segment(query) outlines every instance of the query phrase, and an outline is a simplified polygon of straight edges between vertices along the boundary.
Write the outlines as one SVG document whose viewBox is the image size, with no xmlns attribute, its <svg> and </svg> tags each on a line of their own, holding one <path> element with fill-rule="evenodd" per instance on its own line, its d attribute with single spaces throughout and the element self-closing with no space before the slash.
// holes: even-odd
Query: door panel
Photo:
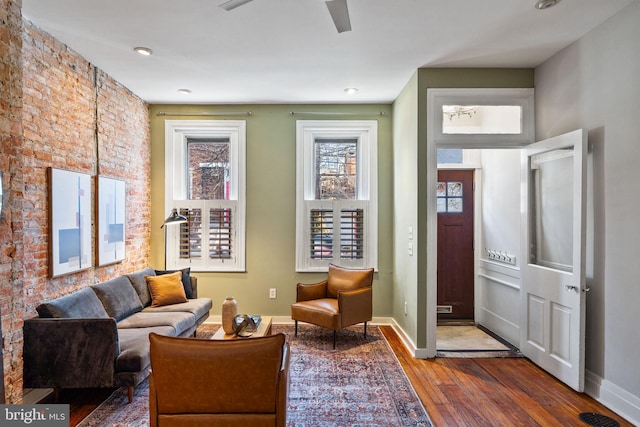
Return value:
<svg viewBox="0 0 640 427">
<path fill-rule="evenodd" d="M 523 150 L 522 161 L 523 211 L 522 226 L 523 255 L 521 303 L 521 351 L 538 365 L 578 391 L 582 391 L 584 386 L 585 294 L 585 203 L 584 190 L 586 170 L 586 131 L 579 130 L 528 146 Z"/>
<path fill-rule="evenodd" d="M 465 319 L 474 320 L 474 278 L 473 225 L 474 221 L 473 170 L 439 170 L 438 175 L 437 200 L 438 222 L 438 306 L 451 307 L 451 313 L 438 313 L 438 319 Z"/>
</svg>

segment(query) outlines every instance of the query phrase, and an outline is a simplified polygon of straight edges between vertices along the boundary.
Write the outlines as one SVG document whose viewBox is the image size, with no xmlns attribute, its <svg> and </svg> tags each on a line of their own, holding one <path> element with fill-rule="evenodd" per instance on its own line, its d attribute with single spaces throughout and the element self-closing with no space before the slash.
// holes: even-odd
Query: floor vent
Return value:
<svg viewBox="0 0 640 427">
<path fill-rule="evenodd" d="M 579 415 L 580 420 L 584 422 L 589 425 L 599 427 L 618 427 L 621 425 L 617 421 L 607 416 L 601 414 L 586 412 Z"/>
</svg>

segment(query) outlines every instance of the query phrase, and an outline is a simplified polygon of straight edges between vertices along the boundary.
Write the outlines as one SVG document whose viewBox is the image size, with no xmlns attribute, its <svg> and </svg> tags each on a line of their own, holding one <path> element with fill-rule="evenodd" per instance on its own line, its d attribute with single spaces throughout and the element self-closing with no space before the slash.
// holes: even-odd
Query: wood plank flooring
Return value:
<svg viewBox="0 0 640 427">
<path fill-rule="evenodd" d="M 471 359 L 457 358 L 415 359 L 408 352 L 391 326 L 380 326 L 381 330 L 387 339 L 436 427 L 470 426 L 489 426 L 493 427 L 519 426 L 588 426 L 578 418 L 580 413 L 593 412 L 611 417 L 625 427 L 632 425 L 585 394 L 577 393 L 524 358 Z M 104 400 L 109 396 L 112 390 L 106 389 L 90 390 L 62 390 L 59 403 L 70 403 L 70 427 L 74 427 Z"/>
<path fill-rule="evenodd" d="M 633 426 L 586 394 L 576 392 L 554 378 L 525 358 L 484 358 L 480 359 L 456 358 L 416 359 L 411 356 L 391 326 L 380 326 L 381 330 L 389 342 L 435 426 L 567 426 L 589 426 L 579 419 L 579 413 L 592 412 L 607 416 L 619 422 L 621 426 Z"/>
</svg>

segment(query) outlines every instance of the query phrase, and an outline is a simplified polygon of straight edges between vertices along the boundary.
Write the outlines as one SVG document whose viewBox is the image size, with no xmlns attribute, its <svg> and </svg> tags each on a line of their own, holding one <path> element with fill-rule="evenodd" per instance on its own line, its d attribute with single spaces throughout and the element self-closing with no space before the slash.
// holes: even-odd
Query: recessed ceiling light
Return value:
<svg viewBox="0 0 640 427">
<path fill-rule="evenodd" d="M 179 93 L 187 95 L 187 94 L 191 94 L 193 92 L 189 89 L 183 88 L 177 90 Z"/>
<path fill-rule="evenodd" d="M 133 50 L 139 54 L 145 56 L 151 56 L 153 52 L 152 49 L 145 47 L 135 47 Z"/>
<path fill-rule="evenodd" d="M 345 88 L 344 90 L 348 95 L 352 95 L 358 92 L 358 89 L 356 88 L 350 87 L 352 88 Z"/>
<path fill-rule="evenodd" d="M 538 0 L 535 6 L 536 8 L 541 10 L 544 9 L 550 8 L 554 6 L 561 1 L 559 0 Z"/>
</svg>

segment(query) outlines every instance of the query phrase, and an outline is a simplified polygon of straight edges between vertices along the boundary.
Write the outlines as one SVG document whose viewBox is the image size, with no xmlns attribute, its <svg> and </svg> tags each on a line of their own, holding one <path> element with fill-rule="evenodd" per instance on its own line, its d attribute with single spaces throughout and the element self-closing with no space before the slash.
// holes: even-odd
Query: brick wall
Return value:
<svg viewBox="0 0 640 427">
<path fill-rule="evenodd" d="M 0 169 L 2 173 L 4 198 L 2 214 L 0 221 L 0 309 L 2 333 L 2 348 L 5 385 L 8 402 L 13 396 L 21 394 L 21 389 L 14 386 L 14 378 L 21 375 L 21 367 L 18 373 L 13 373 L 13 366 L 21 366 L 22 316 L 23 307 L 22 286 L 22 268 L 21 259 L 23 252 L 21 223 L 22 219 L 21 200 L 23 175 L 19 161 L 22 143 L 22 123 L 20 115 L 22 104 L 22 63 L 21 59 L 22 33 L 21 1 L 0 0 Z"/>
<path fill-rule="evenodd" d="M 22 400 L 22 320 L 35 315 L 35 307 L 41 302 L 75 290 L 149 265 L 150 233 L 150 146 L 148 105 L 120 84 L 63 44 L 21 18 L 20 2 L 0 0 L 0 9 L 8 15 L 0 17 L 0 50 L 3 54 L 0 66 L 0 83 L 3 89 L 0 101 L 0 135 L 2 146 L 0 169 L 9 180 L 3 187 L 11 189 L 7 201 L 8 208 L 0 223 L 0 278 L 2 285 L 0 308 L 2 316 L 4 375 L 7 402 L 18 403 Z M 90 269 L 52 279 L 48 277 L 48 204 L 47 167 L 52 167 L 125 180 L 127 193 L 126 258 L 124 262 Z M 11 106 L 12 115 L 6 113 L 6 105 Z M 6 44 L 13 49 L 5 56 Z M 6 94 L 5 87 L 13 88 Z"/>
</svg>

